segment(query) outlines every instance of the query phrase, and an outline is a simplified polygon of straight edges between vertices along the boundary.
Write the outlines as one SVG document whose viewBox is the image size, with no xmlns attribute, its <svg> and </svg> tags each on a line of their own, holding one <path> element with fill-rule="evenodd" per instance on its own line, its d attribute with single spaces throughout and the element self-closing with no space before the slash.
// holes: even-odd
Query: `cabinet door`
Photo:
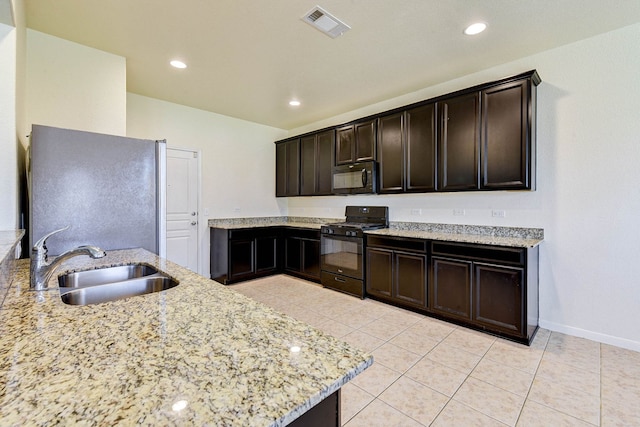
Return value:
<svg viewBox="0 0 640 427">
<path fill-rule="evenodd" d="M 395 272 L 393 297 L 401 301 L 418 307 L 425 308 L 427 300 L 426 294 L 427 288 L 426 256 L 415 254 L 399 252 L 394 253 Z"/>
<path fill-rule="evenodd" d="M 366 290 L 368 294 L 381 296 L 389 298 L 392 294 L 393 274 L 393 251 L 375 248 L 367 248 L 367 261 Z"/>
<path fill-rule="evenodd" d="M 440 127 L 438 140 L 439 162 L 439 172 L 438 189 L 444 191 L 471 190 L 479 188 L 478 163 L 478 152 L 480 132 L 479 93 L 472 93 L 438 102 L 439 120 Z"/>
<path fill-rule="evenodd" d="M 468 320 L 471 320 L 471 284 L 472 264 L 470 261 L 466 261 L 436 257 L 434 256 L 431 261 L 432 265 L 433 278 L 431 282 L 432 287 L 431 307 L 434 312 L 449 316 L 453 316 Z"/>
<path fill-rule="evenodd" d="M 316 161 L 317 155 L 316 135 L 311 135 L 300 139 L 300 160 L 300 195 L 312 195 L 316 193 L 317 183 L 317 165 Z"/>
<path fill-rule="evenodd" d="M 276 144 L 276 196 L 280 197 L 295 196 L 299 195 L 300 169 L 300 141 L 296 139 Z"/>
<path fill-rule="evenodd" d="M 229 240 L 229 280 L 237 280 L 247 276 L 253 275 L 255 271 L 254 246 L 254 239 L 243 240 Z"/>
<path fill-rule="evenodd" d="M 300 164 L 299 149 L 299 140 L 286 142 L 287 148 L 287 196 L 295 196 L 299 195 L 299 175 L 300 171 L 299 168 Z"/>
<path fill-rule="evenodd" d="M 430 104 L 413 109 L 407 111 L 405 118 L 406 133 L 405 156 L 406 174 L 405 191 L 434 191 L 436 186 L 436 146 L 437 142 L 436 137 L 436 108 L 435 104 Z"/>
<path fill-rule="evenodd" d="M 320 277 L 320 240 L 311 240 L 306 239 L 302 240 L 302 258 L 301 273 L 319 279 Z"/>
<path fill-rule="evenodd" d="M 323 195 L 331 194 L 332 190 L 332 174 L 333 160 L 332 155 L 335 142 L 335 132 L 333 129 L 317 134 L 317 148 L 316 153 L 317 157 L 316 161 L 317 175 L 317 181 L 316 194 Z"/>
<path fill-rule="evenodd" d="M 287 149 L 286 143 L 277 143 L 276 146 L 276 197 L 285 197 L 287 192 L 287 157 L 286 155 Z"/>
<path fill-rule="evenodd" d="M 264 273 L 276 270 L 277 268 L 277 237 L 261 237 L 255 239 L 255 273 Z"/>
<path fill-rule="evenodd" d="M 296 238 L 292 237 L 287 237 L 285 241 L 285 269 L 290 270 L 297 272 L 301 271 L 302 264 L 301 253 L 301 239 Z"/>
<path fill-rule="evenodd" d="M 525 336 L 524 325 L 526 325 L 524 317 L 525 312 L 523 295 L 524 279 L 524 272 L 522 268 L 486 264 L 475 262 L 474 267 L 474 300 L 473 321 L 486 325 L 490 329 L 503 331 L 512 334 L 516 332 L 520 335 Z"/>
<path fill-rule="evenodd" d="M 404 160 L 403 113 L 392 114 L 378 119 L 378 139 L 379 189 L 380 193 L 387 193 L 402 192 L 404 188 Z"/>
<path fill-rule="evenodd" d="M 342 128 L 338 128 L 336 132 L 336 148 L 335 161 L 336 165 L 352 163 L 355 157 L 355 133 L 353 124 Z"/>
<path fill-rule="evenodd" d="M 523 189 L 530 188 L 529 177 L 530 151 L 530 118 L 529 109 L 528 80 L 522 80 L 501 85 L 482 91 L 482 124 L 483 128 L 481 146 L 482 188 L 489 189 Z"/>
<path fill-rule="evenodd" d="M 376 119 L 365 122 L 355 124 L 355 161 L 370 160 L 375 160 L 376 130 Z"/>
</svg>

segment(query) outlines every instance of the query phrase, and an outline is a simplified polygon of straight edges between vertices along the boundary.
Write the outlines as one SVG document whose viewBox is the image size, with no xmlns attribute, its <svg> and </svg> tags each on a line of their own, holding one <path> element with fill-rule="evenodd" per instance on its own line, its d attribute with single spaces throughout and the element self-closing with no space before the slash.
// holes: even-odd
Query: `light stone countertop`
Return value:
<svg viewBox="0 0 640 427">
<path fill-rule="evenodd" d="M 277 312 L 222 285 L 198 275 L 141 249 L 108 252 L 107 257 L 95 260 L 80 256 L 65 262 L 59 272 L 96 268 L 101 266 L 140 263 L 152 265 L 181 282 L 170 290 L 97 305 L 67 306 L 60 300 L 55 276 L 49 284 L 53 289 L 38 292 L 28 290 L 29 262 L 25 260 L 17 261 L 17 271 L 0 313 L 0 418 L 2 425 L 47 425 L 57 423 L 91 425 L 135 424 L 152 425 L 269 426 L 286 425 L 334 392 L 373 363 L 373 357 L 304 323 Z M 173 403 L 187 401 L 186 409 L 172 410 Z M 289 351 L 295 345 L 302 347 L 299 353 Z"/>
<path fill-rule="evenodd" d="M 0 230 L 0 262 L 4 260 L 7 256 L 12 255 L 10 252 L 25 234 L 25 230 Z"/>
<path fill-rule="evenodd" d="M 282 216 L 280 217 L 258 217 L 236 218 L 208 219 L 208 226 L 211 228 L 234 229 L 257 228 L 279 226 L 284 226 L 296 228 L 320 229 L 322 225 L 334 222 L 343 222 L 345 218 L 325 218 L 303 217 L 292 217 Z"/>
<path fill-rule="evenodd" d="M 441 241 L 461 243 L 466 243 L 523 248 L 533 248 L 541 243 L 543 239 L 537 238 L 528 238 L 509 236 L 499 236 L 487 234 L 480 234 L 453 232 L 442 232 L 423 230 L 409 230 L 390 228 L 366 231 L 367 235 L 413 238 L 427 240 Z"/>
<path fill-rule="evenodd" d="M 467 225 L 411 222 L 390 222 L 389 228 L 365 231 L 366 234 L 396 237 L 403 237 L 430 240 L 524 248 L 532 248 L 540 244 L 544 239 L 544 229 L 534 228 Z M 345 218 L 284 217 L 267 217 L 208 219 L 208 225 L 213 228 L 234 229 L 240 229 L 275 226 L 283 226 L 301 228 L 320 229 L 323 224 L 334 222 L 342 222 Z"/>
</svg>

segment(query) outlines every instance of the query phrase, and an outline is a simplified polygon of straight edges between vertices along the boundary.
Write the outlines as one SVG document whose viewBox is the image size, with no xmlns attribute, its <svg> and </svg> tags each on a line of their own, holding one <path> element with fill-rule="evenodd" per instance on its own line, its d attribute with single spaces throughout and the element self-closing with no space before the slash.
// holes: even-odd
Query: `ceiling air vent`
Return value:
<svg viewBox="0 0 640 427">
<path fill-rule="evenodd" d="M 320 7 L 316 6 L 304 15 L 301 19 L 334 39 L 350 29 L 348 25 L 338 19 Z"/>
</svg>

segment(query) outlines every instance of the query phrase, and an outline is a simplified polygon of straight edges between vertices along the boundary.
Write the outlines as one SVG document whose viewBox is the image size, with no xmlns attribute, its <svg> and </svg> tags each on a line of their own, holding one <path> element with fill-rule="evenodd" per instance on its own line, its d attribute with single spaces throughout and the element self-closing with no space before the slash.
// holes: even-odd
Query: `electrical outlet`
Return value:
<svg viewBox="0 0 640 427">
<path fill-rule="evenodd" d="M 492 210 L 492 217 L 498 218 L 502 218 L 506 217 L 506 211 L 504 210 Z"/>
<path fill-rule="evenodd" d="M 465 210 L 463 209 L 453 209 L 453 215 L 456 216 L 464 216 L 465 214 Z"/>
<path fill-rule="evenodd" d="M 208 208 L 204 208 L 204 216 L 207 217 L 210 215 L 210 209 Z"/>
<path fill-rule="evenodd" d="M 422 209 L 411 209 L 411 215 L 422 215 Z"/>
</svg>

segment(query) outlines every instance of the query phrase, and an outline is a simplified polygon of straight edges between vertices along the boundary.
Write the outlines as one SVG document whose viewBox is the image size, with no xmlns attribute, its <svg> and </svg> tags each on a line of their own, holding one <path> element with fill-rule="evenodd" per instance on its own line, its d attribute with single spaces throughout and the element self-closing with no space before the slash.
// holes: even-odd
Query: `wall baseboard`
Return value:
<svg viewBox="0 0 640 427">
<path fill-rule="evenodd" d="M 552 331 L 583 338 L 589 339 L 598 342 L 640 352 L 640 341 L 635 341 L 627 339 L 586 330 L 539 319 L 539 326 Z"/>
</svg>

